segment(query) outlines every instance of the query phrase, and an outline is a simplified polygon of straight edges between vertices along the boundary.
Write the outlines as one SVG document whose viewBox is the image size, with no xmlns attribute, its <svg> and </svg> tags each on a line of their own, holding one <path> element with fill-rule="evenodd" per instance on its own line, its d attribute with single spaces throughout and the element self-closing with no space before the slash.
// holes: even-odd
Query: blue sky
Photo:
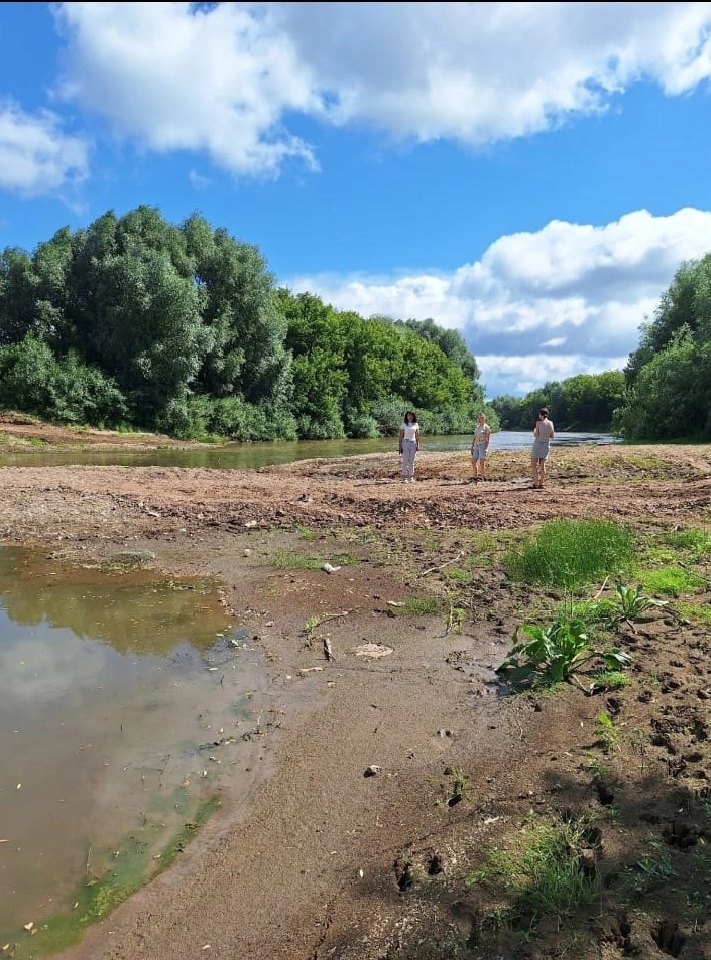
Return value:
<svg viewBox="0 0 711 960">
<path fill-rule="evenodd" d="M 649 315 L 681 262 L 711 252 L 711 5 L 702 3 L 211 3 L 62 3 L 0 3 L 0 246 L 32 247 L 65 224 L 80 228 L 110 208 L 121 214 L 142 203 L 156 206 L 176 224 L 196 210 L 240 239 L 259 245 L 278 281 L 368 315 L 426 318 L 460 329 L 477 358 L 488 395 L 523 392 L 551 379 L 621 367 L 638 340 L 638 325 Z"/>
</svg>

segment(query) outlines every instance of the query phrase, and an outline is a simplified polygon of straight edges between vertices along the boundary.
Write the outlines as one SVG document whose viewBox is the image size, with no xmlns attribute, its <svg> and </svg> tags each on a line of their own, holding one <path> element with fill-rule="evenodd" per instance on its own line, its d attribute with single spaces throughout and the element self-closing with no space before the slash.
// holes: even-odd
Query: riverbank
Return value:
<svg viewBox="0 0 711 960">
<path fill-rule="evenodd" d="M 658 447 L 603 447 L 556 451 L 545 491 L 530 489 L 526 452 L 492 455 L 487 483 L 471 485 L 467 458 L 459 454 L 422 454 L 415 486 L 399 484 L 395 455 L 307 461 L 248 472 L 149 467 L 29 467 L 0 469 L 0 538 L 9 543 L 38 545 L 71 563 L 100 564 L 116 552 L 148 550 L 161 571 L 218 576 L 238 623 L 249 627 L 271 664 L 270 721 L 263 754 L 266 771 L 248 809 L 223 811 L 176 865 L 86 935 L 69 960 L 182 960 L 200 956 L 296 960 L 528 956 L 663 957 L 682 943 L 684 960 L 708 958 L 708 901 L 698 878 L 708 869 L 710 742 L 711 630 L 703 617 L 708 601 L 709 557 L 681 557 L 702 578 L 684 601 L 698 612 L 675 615 L 667 610 L 621 637 L 635 659 L 629 685 L 588 698 L 570 684 L 552 696 L 497 697 L 493 670 L 506 655 L 516 625 L 547 616 L 561 597 L 548 589 L 516 586 L 502 572 L 501 557 L 526 529 L 555 517 L 617 519 L 672 563 L 674 552 L 664 537 L 681 529 L 711 530 L 711 447 L 685 446 L 669 451 Z M 496 908 L 471 879 L 489 850 L 519 839 L 536 824 L 580 822 L 583 815 L 592 822 L 587 863 L 605 881 L 595 902 L 536 919 L 534 937 L 514 926 L 488 924 Z M 618 733 L 615 745 L 603 753 L 596 719 L 605 712 Z M 631 879 L 623 894 L 615 877 Z"/>
<path fill-rule="evenodd" d="M 173 447 L 179 448 L 202 447 L 211 445 L 182 441 L 165 435 L 147 432 L 106 430 L 91 427 L 49 423 L 28 415 L 9 411 L 0 411 L 0 450 L 23 450 L 29 447 L 68 448 L 116 449 L 118 447 L 140 450 Z"/>
</svg>

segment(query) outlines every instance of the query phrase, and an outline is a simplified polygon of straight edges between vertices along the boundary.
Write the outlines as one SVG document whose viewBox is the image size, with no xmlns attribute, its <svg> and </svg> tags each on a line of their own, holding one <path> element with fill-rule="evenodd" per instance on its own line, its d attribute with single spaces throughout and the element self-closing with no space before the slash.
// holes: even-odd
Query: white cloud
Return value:
<svg viewBox="0 0 711 960">
<path fill-rule="evenodd" d="M 315 70 L 320 87 L 334 93 L 335 101 L 329 112 L 335 121 L 367 120 L 396 135 L 424 141 L 446 136 L 475 145 L 548 130 L 572 115 L 602 110 L 612 96 L 643 77 L 655 81 L 670 95 L 689 91 L 711 75 L 710 3 L 351 3 L 271 3 L 272 16 L 288 33 L 302 59 Z"/>
<path fill-rule="evenodd" d="M 680 95 L 696 88 L 711 76 L 711 3 L 644 3 L 223 3 L 219 4 L 75 2 L 58 7 L 58 21 L 69 41 L 62 93 L 107 119 L 116 132 L 154 150 L 206 150 L 219 165 L 237 173 L 274 175 L 288 156 L 315 163 L 312 148 L 287 130 L 293 113 L 340 125 L 358 123 L 370 125 L 394 137 L 423 142 L 444 137 L 477 146 L 553 129 L 573 116 L 605 110 L 613 98 L 641 79 L 655 83 L 668 95 Z"/>
<path fill-rule="evenodd" d="M 288 35 L 274 30 L 264 12 L 250 5 L 220 4 L 210 8 L 186 3 L 110 3 L 79 2 L 63 4 L 58 11 L 59 25 L 68 33 L 69 45 L 60 96 L 78 100 L 88 109 L 107 118 L 115 132 L 160 152 L 175 150 L 206 150 L 219 165 L 238 173 L 273 175 L 287 156 L 296 156 L 310 164 L 315 163 L 310 147 L 281 128 L 281 116 L 290 111 L 313 112 L 320 104 L 312 89 L 309 68 L 298 62 Z"/>
<path fill-rule="evenodd" d="M 62 132 L 59 119 L 52 113 L 45 111 L 31 116 L 12 103 L 0 104 L 0 187 L 27 196 L 61 194 L 64 189 L 75 184 L 86 176 L 88 171 L 88 143 L 81 138 Z"/>
<path fill-rule="evenodd" d="M 294 291 L 309 290 L 342 309 L 353 309 L 365 315 L 381 314 L 397 318 L 434 319 L 442 325 L 461 330 L 480 364 L 488 394 L 521 393 L 550 379 L 561 379 L 576 373 L 620 369 L 638 341 L 638 327 L 645 317 L 651 315 L 681 262 L 699 257 L 711 251 L 711 212 L 687 208 L 667 217 L 655 217 L 645 211 L 636 211 L 601 227 L 553 221 L 536 233 L 520 233 L 501 237 L 489 247 L 479 261 L 462 266 L 450 274 L 414 274 L 388 278 L 318 276 L 298 277 L 286 282 Z"/>
</svg>

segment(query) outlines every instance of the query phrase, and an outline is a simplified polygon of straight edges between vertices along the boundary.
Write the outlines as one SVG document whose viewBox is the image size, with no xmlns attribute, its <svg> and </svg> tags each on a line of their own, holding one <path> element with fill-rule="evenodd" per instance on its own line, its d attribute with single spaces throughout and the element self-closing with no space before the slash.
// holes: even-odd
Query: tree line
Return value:
<svg viewBox="0 0 711 960">
<path fill-rule="evenodd" d="M 434 322 L 359 316 L 355 311 L 339 311 L 313 295 L 278 288 L 258 247 L 239 241 L 196 214 L 179 226 L 168 224 L 156 209 L 142 206 L 120 218 L 109 211 L 83 230 L 62 229 L 32 252 L 7 247 L 0 255 L 0 408 L 20 410 L 59 422 L 158 430 L 184 438 L 269 439 L 371 437 L 396 433 L 405 408 L 415 408 L 425 433 L 469 433 L 477 413 L 484 410 L 493 428 L 530 429 L 539 407 L 548 406 L 559 430 L 615 431 L 627 439 L 711 438 L 711 256 L 682 264 L 650 320 L 643 322 L 639 344 L 623 370 L 550 382 L 522 397 L 500 396 L 486 406 L 477 363 L 461 335 Z"/>
<path fill-rule="evenodd" d="M 224 437 L 241 440 L 311 438 L 370 437 L 397 432 L 405 408 L 415 408 L 427 433 L 467 432 L 485 401 L 477 364 L 460 334 L 429 321 L 365 318 L 352 311 L 338 311 L 315 296 L 277 287 L 259 250 L 194 215 L 179 227 L 167 223 L 156 209 L 143 206 L 120 218 L 110 211 L 82 230 L 61 229 L 31 253 L 13 247 L 0 254 L 0 407 L 20 410 L 54 420 L 103 426 L 156 429 L 185 438 Z"/>
<path fill-rule="evenodd" d="M 492 404 L 504 429 L 530 429 L 540 406 L 548 406 L 558 428 L 570 430 L 612 431 L 631 441 L 674 439 L 711 440 L 711 258 L 710 254 L 701 259 L 682 264 L 651 317 L 640 325 L 640 342 L 630 356 L 624 371 L 575 376 L 560 382 L 551 382 L 521 398 L 504 396 L 493 399 Z"/>
</svg>

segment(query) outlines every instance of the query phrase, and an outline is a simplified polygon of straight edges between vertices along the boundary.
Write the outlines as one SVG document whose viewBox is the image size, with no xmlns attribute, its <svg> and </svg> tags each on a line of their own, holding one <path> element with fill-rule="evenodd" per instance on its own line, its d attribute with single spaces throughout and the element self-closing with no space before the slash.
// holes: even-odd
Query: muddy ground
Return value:
<svg viewBox="0 0 711 960">
<path fill-rule="evenodd" d="M 415 485 L 399 484 L 395 456 L 306 461 L 252 472 L 92 466 L 0 469 L 0 540 L 13 544 L 37 544 L 68 562 L 100 564 L 121 551 L 150 551 L 156 570 L 214 575 L 221 580 L 237 626 L 248 625 L 269 665 L 269 721 L 253 797 L 236 810 L 226 797 L 220 813 L 177 864 L 88 933 L 65 960 L 184 960 L 206 956 L 234 960 L 395 960 L 517 957 L 711 959 L 711 659 L 711 620 L 707 617 L 710 556 L 677 557 L 700 577 L 692 595 L 674 598 L 645 623 L 623 626 L 617 641 L 634 657 L 628 685 L 589 696 L 571 684 L 550 695 L 502 696 L 494 672 L 510 648 L 512 632 L 520 623 L 549 620 L 562 598 L 556 591 L 512 583 L 503 572 L 501 557 L 529 529 L 553 517 L 602 517 L 627 523 L 655 562 L 669 562 L 666 534 L 691 527 L 711 532 L 711 447 L 610 447 L 556 450 L 545 491 L 530 489 L 526 453 L 493 454 L 487 483 L 472 485 L 463 454 L 420 454 Z M 579 870 L 600 883 L 594 902 L 530 913 L 510 910 L 522 878 L 508 894 L 476 879 L 494 849 L 510 850 L 543 826 L 561 829 L 581 823 L 587 839 Z M 368 642 L 392 651 L 379 659 L 356 656 L 355 649 Z M 602 737 L 596 718 L 605 712 L 614 731 Z M 319 568 L 324 560 L 341 568 L 330 574 Z"/>
</svg>

